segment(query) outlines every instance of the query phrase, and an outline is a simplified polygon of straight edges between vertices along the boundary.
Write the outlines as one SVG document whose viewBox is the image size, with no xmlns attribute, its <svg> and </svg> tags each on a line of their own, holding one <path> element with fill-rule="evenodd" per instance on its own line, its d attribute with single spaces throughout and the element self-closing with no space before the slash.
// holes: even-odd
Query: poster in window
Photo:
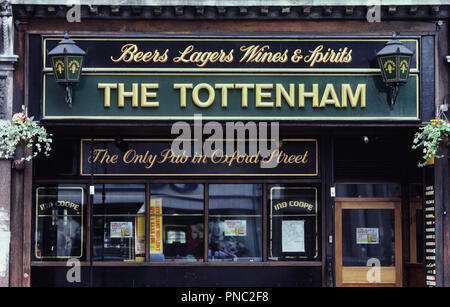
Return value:
<svg viewBox="0 0 450 307">
<path fill-rule="evenodd" d="M 135 229 L 135 247 L 136 261 L 145 261 L 145 257 L 136 255 L 145 255 L 145 217 L 143 216 L 136 216 L 135 219 L 136 226 Z"/>
<path fill-rule="evenodd" d="M 158 198 L 159 199 L 151 199 L 150 206 L 150 253 L 163 253 L 163 241 L 162 208 L 162 199 Z"/>
<path fill-rule="evenodd" d="M 359 244 L 379 244 L 379 228 L 356 228 L 356 243 Z"/>
<path fill-rule="evenodd" d="M 225 220 L 224 222 L 225 226 L 224 233 L 225 236 L 246 236 L 247 234 L 246 224 L 246 220 Z"/>
<path fill-rule="evenodd" d="M 151 199 L 150 210 L 150 253 L 162 253 L 163 248 L 162 227 L 162 199 Z M 136 224 L 136 231 L 135 250 L 136 254 L 145 254 L 145 216 L 138 216 L 135 218 Z M 144 259 L 139 258 L 140 261 Z"/>
<path fill-rule="evenodd" d="M 133 222 L 111 222 L 110 225 L 110 237 L 113 238 L 132 238 L 133 236 L 132 227 Z"/>
<path fill-rule="evenodd" d="M 167 239 L 166 243 L 169 244 L 171 244 L 175 242 L 178 242 L 182 244 L 186 244 L 186 232 L 184 231 L 169 230 L 168 232 L 167 230 Z"/>
<path fill-rule="evenodd" d="M 305 243 L 304 220 L 282 220 L 282 253 L 289 252 L 305 252 Z"/>
</svg>

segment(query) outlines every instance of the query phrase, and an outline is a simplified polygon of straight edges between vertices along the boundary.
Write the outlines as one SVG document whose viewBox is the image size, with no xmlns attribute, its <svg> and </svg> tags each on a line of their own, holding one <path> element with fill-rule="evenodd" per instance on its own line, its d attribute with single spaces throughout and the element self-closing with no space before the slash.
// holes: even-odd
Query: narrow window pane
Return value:
<svg viewBox="0 0 450 307">
<path fill-rule="evenodd" d="M 93 198 L 93 259 L 96 261 L 145 261 L 145 185 L 133 184 L 100 184 L 95 186 L 95 194 Z"/>
<path fill-rule="evenodd" d="M 269 186 L 268 197 L 268 203 L 269 207 L 268 216 L 268 261 L 289 261 L 316 260 L 320 258 L 319 249 L 319 232 L 320 226 L 319 219 L 320 215 L 319 198 L 318 200 L 319 190 L 315 187 L 304 187 L 296 185 L 274 185 Z"/>
<path fill-rule="evenodd" d="M 262 215 L 262 186 L 259 184 L 210 184 L 209 189 L 209 248 L 208 255 L 209 261 L 261 261 L 261 253 L 262 233 L 261 229 Z"/>
<path fill-rule="evenodd" d="M 64 185 L 57 185 L 53 186 L 46 186 L 36 187 L 34 196 L 35 200 L 34 223 L 35 228 L 34 237 L 34 251 L 33 255 L 36 260 L 66 260 L 70 258 L 84 259 L 85 239 L 85 194 L 84 187 Z"/>
<path fill-rule="evenodd" d="M 401 197 L 401 188 L 400 184 L 393 183 L 387 184 L 379 184 L 364 183 L 360 184 L 336 184 L 336 197 Z"/>
<path fill-rule="evenodd" d="M 342 212 L 342 237 L 347 239 L 342 242 L 343 266 L 367 266 L 367 261 L 371 258 L 377 258 L 382 266 L 395 266 L 395 245 L 394 210 L 390 209 L 344 209 Z"/>
<path fill-rule="evenodd" d="M 204 188 L 202 184 L 151 184 L 150 234 L 150 261 L 203 261 L 204 245 Z"/>
</svg>

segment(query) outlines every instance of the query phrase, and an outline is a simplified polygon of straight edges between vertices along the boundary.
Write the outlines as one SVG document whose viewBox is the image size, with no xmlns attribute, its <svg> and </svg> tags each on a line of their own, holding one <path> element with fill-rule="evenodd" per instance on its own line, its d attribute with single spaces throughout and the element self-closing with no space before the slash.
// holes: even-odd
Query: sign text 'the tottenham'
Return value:
<svg viewBox="0 0 450 307">
<path fill-rule="evenodd" d="M 340 96 L 333 83 L 327 83 L 323 88 L 319 88 L 319 84 L 313 83 L 310 88 L 306 88 L 304 84 L 297 84 L 291 83 L 287 85 L 279 83 L 217 83 L 212 85 L 207 83 L 173 83 L 173 90 L 178 92 L 178 103 L 180 108 L 186 108 L 189 102 L 200 108 L 207 108 L 218 102 L 222 108 L 228 108 L 228 93 L 235 90 L 240 96 L 240 106 L 244 109 L 249 107 L 249 101 L 254 103 L 255 108 L 280 108 L 285 105 L 291 108 L 304 108 L 307 100 L 313 108 L 322 108 L 330 106 L 337 108 L 357 107 L 366 108 L 366 84 L 357 84 L 356 89 L 352 89 L 351 84 L 340 84 Z M 113 104 L 122 109 L 125 105 L 125 99 L 130 98 L 132 108 L 158 108 L 160 103 L 157 99 L 159 83 L 133 83 L 129 86 L 122 83 L 98 83 L 97 88 L 104 91 L 104 108 L 110 108 Z M 117 102 L 111 101 L 111 95 L 113 91 L 117 91 Z M 252 99 L 248 98 L 253 95 Z"/>
</svg>

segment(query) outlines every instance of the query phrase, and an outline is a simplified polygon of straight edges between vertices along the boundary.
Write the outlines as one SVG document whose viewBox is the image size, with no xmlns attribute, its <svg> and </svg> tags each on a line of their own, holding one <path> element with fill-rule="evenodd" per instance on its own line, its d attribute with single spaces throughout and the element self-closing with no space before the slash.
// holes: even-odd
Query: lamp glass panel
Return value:
<svg viewBox="0 0 450 307">
<path fill-rule="evenodd" d="M 407 78 L 408 78 L 410 66 L 411 56 L 400 56 L 398 57 L 399 61 L 399 81 L 405 81 L 406 83 Z"/>
<path fill-rule="evenodd" d="M 397 80 L 397 67 L 398 69 L 397 59 L 395 55 L 391 55 L 389 56 L 384 56 L 380 58 L 381 69 L 383 73 L 385 83 L 386 82 L 396 82 Z"/>
<path fill-rule="evenodd" d="M 83 56 L 67 56 L 67 69 L 68 67 L 67 73 L 67 77 L 68 81 L 76 81 L 76 83 L 79 79 L 82 65 Z"/>
<path fill-rule="evenodd" d="M 55 76 L 57 82 L 64 82 L 67 80 L 66 71 L 66 66 L 65 57 L 63 56 L 52 56 L 52 65 Z"/>
</svg>

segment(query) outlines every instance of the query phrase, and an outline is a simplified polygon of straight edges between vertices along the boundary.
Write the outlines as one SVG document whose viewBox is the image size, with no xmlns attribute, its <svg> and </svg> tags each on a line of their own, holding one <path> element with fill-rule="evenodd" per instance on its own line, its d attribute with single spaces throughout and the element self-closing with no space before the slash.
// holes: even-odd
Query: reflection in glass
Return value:
<svg viewBox="0 0 450 307">
<path fill-rule="evenodd" d="M 60 185 L 51 187 L 36 187 L 35 201 L 36 229 L 34 238 L 35 242 L 34 257 L 38 259 L 52 260 L 72 258 L 77 258 L 79 259 L 83 257 L 84 234 L 83 230 L 84 226 L 84 215 L 85 197 L 83 187 L 77 187 Z"/>
<path fill-rule="evenodd" d="M 394 210 L 390 209 L 342 209 L 342 244 L 343 266 L 367 266 L 367 261 L 371 258 L 377 258 L 380 262 L 381 266 L 395 266 L 395 237 Z"/>
<path fill-rule="evenodd" d="M 209 184 L 209 239 L 209 248 L 208 255 L 209 261 L 261 261 L 261 239 L 262 235 L 261 228 L 262 204 L 262 188 L 260 184 Z"/>
<path fill-rule="evenodd" d="M 336 197 L 401 197 L 401 188 L 400 184 L 391 183 L 389 184 L 374 184 L 369 183 L 365 184 L 336 184 Z"/>
<path fill-rule="evenodd" d="M 101 184 L 95 186 L 95 193 L 93 199 L 93 259 L 97 261 L 145 261 L 145 185 L 133 184 Z"/>
<path fill-rule="evenodd" d="M 150 230 L 150 261 L 203 261 L 204 245 L 204 188 L 202 184 L 151 184 L 151 191 Z"/>
</svg>

